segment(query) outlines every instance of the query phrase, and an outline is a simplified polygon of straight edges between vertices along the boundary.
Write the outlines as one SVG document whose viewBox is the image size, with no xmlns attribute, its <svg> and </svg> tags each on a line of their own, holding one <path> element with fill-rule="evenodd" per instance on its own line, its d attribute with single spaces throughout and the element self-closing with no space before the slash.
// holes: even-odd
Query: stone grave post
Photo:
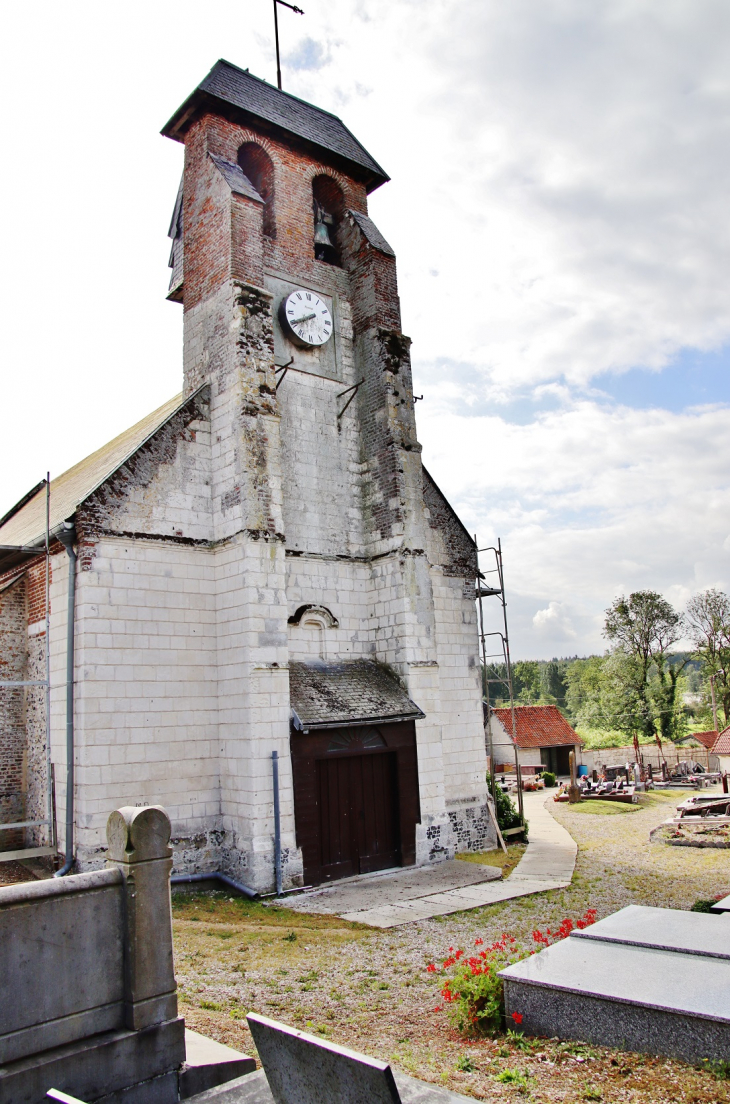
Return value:
<svg viewBox="0 0 730 1104">
<path fill-rule="evenodd" d="M 140 807 L 124 807 L 113 812 L 107 821 L 108 866 L 119 868 L 124 879 L 125 905 L 127 919 L 124 954 L 124 990 L 126 1027 L 137 1030 L 177 1018 L 176 982 L 174 977 L 170 894 L 170 874 L 172 866 L 171 825 L 166 811 L 160 806 Z"/>
</svg>

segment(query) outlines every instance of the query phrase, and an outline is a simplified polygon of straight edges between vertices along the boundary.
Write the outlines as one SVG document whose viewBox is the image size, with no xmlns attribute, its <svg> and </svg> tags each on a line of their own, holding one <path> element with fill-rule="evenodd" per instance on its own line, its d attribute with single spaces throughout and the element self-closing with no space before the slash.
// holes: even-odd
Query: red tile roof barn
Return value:
<svg viewBox="0 0 730 1104">
<path fill-rule="evenodd" d="M 730 726 L 727 726 L 720 734 L 711 750 L 714 755 L 730 756 Z"/>
<path fill-rule="evenodd" d="M 690 734 L 692 738 L 696 740 L 700 743 L 710 752 L 718 738 L 718 732 L 715 730 L 707 730 L 700 732 L 695 732 Z"/>
<path fill-rule="evenodd" d="M 552 746 L 581 745 L 582 741 L 555 705 L 544 705 L 542 706 L 515 706 L 515 720 L 517 732 L 517 745 L 522 748 L 536 748 Z M 512 731 L 511 722 L 511 710 L 507 708 L 496 708 L 492 711 L 509 735 Z"/>
</svg>

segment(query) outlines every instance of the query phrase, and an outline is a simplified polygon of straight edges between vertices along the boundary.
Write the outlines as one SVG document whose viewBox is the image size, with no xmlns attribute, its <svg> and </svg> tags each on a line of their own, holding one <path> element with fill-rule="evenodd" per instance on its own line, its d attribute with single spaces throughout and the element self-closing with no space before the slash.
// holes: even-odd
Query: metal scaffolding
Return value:
<svg viewBox="0 0 730 1104">
<path fill-rule="evenodd" d="M 524 815 L 521 772 L 518 753 L 515 711 L 507 616 L 507 606 L 505 592 L 501 539 L 497 539 L 497 545 L 479 549 L 476 534 L 474 539 L 477 550 L 477 560 L 481 553 L 493 554 L 495 566 L 482 572 L 477 561 L 476 593 L 478 605 L 479 636 L 482 656 L 483 672 L 487 696 L 487 711 L 491 709 L 489 701 L 489 684 L 499 684 L 507 691 L 511 713 L 511 736 L 513 744 L 520 820 L 524 826 Z M 488 597 L 497 597 L 502 608 L 503 631 L 485 631 L 483 599 Z M 496 799 L 496 784 L 491 723 L 488 723 L 492 796 Z M 490 678 L 488 674 L 490 660 L 501 659 L 505 677 Z M 487 654 L 486 649 L 487 638 L 498 637 L 501 643 L 501 652 Z M 496 586 L 486 585 L 485 577 L 497 574 Z"/>
<path fill-rule="evenodd" d="M 0 571 L 4 572 L 22 566 L 43 555 L 45 562 L 45 654 L 44 659 L 45 679 L 0 680 L 0 689 L 9 688 L 44 687 L 46 800 L 46 815 L 44 819 L 28 820 L 0 824 L 0 832 L 5 831 L 32 828 L 46 828 L 47 844 L 40 846 L 22 848 L 10 851 L 0 851 L 0 862 L 55 855 L 57 850 L 53 769 L 51 758 L 50 722 L 50 474 L 2 520 L 7 520 L 35 493 L 45 485 L 45 535 L 43 543 L 35 546 L 18 546 L 0 545 Z M 17 578 L 21 577 L 23 571 L 19 571 Z"/>
</svg>

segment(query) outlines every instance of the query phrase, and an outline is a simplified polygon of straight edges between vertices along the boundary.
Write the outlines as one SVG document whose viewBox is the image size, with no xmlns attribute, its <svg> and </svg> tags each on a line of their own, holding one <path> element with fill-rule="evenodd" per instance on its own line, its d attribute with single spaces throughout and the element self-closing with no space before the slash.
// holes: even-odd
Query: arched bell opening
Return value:
<svg viewBox="0 0 730 1104">
<path fill-rule="evenodd" d="M 341 268 L 342 261 L 341 256 L 340 228 L 345 212 L 345 201 L 343 191 L 334 179 L 324 174 L 314 178 L 312 185 L 314 230 L 313 239 L 315 259 Z"/>
<path fill-rule="evenodd" d="M 256 143 L 248 142 L 241 146 L 238 152 L 238 163 L 241 169 L 264 201 L 263 222 L 263 233 L 271 238 L 276 238 L 276 232 L 274 202 L 275 195 L 274 176 L 274 168 L 271 159 L 264 149 Z"/>
</svg>

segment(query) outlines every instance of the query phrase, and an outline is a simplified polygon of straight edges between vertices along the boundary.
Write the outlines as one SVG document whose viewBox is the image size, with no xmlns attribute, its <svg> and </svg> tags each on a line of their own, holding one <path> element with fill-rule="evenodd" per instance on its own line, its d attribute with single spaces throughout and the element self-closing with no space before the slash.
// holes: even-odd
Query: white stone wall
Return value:
<svg viewBox="0 0 730 1104">
<path fill-rule="evenodd" d="M 216 598 L 211 551 L 153 541 L 104 538 L 98 545 L 90 570 L 78 572 L 76 603 L 76 758 L 78 853 L 83 865 L 102 857 L 104 827 L 110 810 L 122 805 L 161 804 L 169 811 L 175 833 L 204 833 L 215 825 L 220 809 L 217 679 Z"/>
<path fill-rule="evenodd" d="M 292 617 L 301 606 L 311 604 L 323 606 L 331 612 L 339 624 L 319 631 L 310 625 L 288 625 L 289 658 L 293 660 L 306 660 L 324 658 L 329 660 L 366 658 L 374 656 L 376 647 L 374 630 L 371 624 L 371 567 L 368 563 L 315 555 L 293 554 L 289 551 L 286 557 L 286 593 L 287 617 Z"/>
<path fill-rule="evenodd" d="M 337 416 L 350 396 L 339 397 L 345 385 L 340 381 L 289 369 L 279 389 L 283 470 L 284 529 L 287 549 L 328 556 L 364 556 L 363 522 L 360 489 L 359 443 L 354 404 L 350 405 L 340 420 Z"/>
</svg>

